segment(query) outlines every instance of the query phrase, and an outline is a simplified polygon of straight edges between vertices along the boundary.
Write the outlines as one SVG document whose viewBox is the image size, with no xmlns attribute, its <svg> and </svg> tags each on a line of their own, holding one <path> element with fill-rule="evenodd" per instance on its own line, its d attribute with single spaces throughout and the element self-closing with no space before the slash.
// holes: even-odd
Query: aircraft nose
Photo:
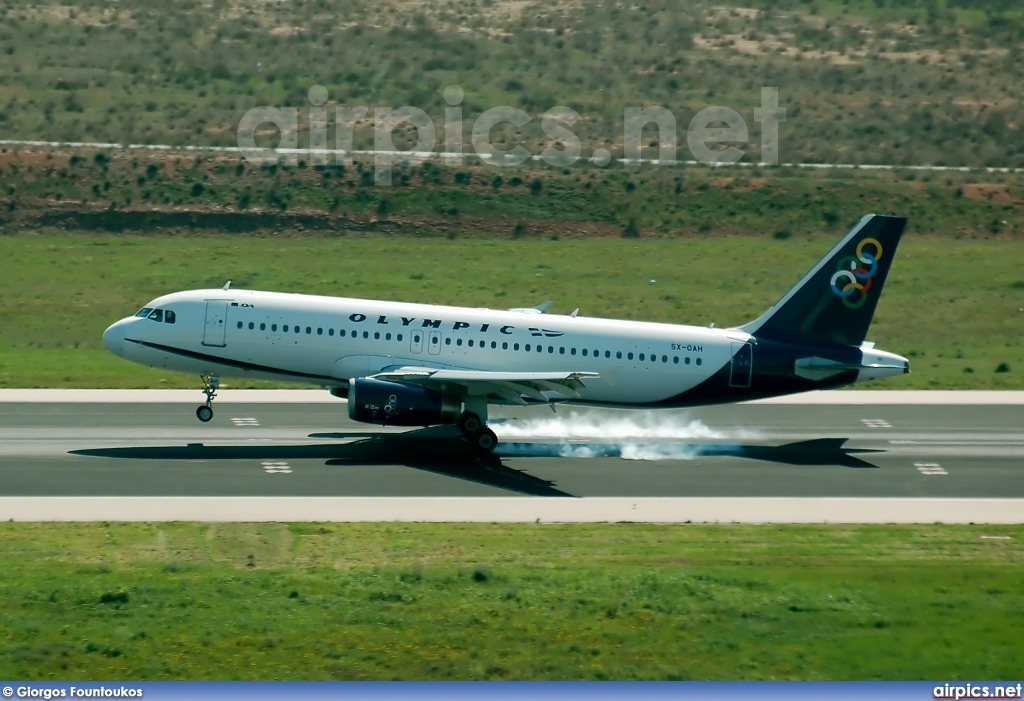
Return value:
<svg viewBox="0 0 1024 701">
<path fill-rule="evenodd" d="M 123 320 L 113 324 L 106 329 L 103 334 L 103 342 L 106 348 L 113 353 L 119 356 L 123 355 L 124 341 L 125 337 L 124 330 L 124 325 Z"/>
</svg>

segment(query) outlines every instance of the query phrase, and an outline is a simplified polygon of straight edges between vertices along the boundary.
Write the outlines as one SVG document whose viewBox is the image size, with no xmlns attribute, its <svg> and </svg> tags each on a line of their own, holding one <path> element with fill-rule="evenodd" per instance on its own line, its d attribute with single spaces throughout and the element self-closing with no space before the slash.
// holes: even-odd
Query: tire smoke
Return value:
<svg viewBox="0 0 1024 701">
<path fill-rule="evenodd" d="M 632 411 L 620 413 L 604 412 L 571 413 L 566 415 L 491 424 L 501 440 L 497 452 L 502 455 L 513 456 L 594 458 L 599 457 L 620 457 L 627 460 L 692 460 L 716 443 L 704 444 L 699 442 L 756 437 L 755 432 L 744 430 L 720 431 L 678 412 Z M 545 442 L 516 442 L 516 439 L 540 440 Z"/>
</svg>

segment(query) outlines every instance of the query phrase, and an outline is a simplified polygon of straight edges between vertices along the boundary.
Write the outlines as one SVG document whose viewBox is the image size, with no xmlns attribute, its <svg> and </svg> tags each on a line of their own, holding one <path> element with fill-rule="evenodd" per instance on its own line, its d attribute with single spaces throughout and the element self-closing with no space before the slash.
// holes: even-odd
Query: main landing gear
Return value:
<svg viewBox="0 0 1024 701">
<path fill-rule="evenodd" d="M 206 404 L 199 406 L 196 410 L 196 416 L 200 421 L 205 423 L 210 421 L 213 417 L 212 402 L 216 395 L 216 391 L 219 387 L 219 377 L 215 376 L 200 375 L 204 385 L 203 393 L 206 397 Z"/>
<path fill-rule="evenodd" d="M 467 409 L 459 418 L 457 424 L 465 439 L 477 452 L 488 454 L 493 452 L 497 444 L 497 438 L 494 432 L 486 426 L 485 421 L 476 413 Z"/>
</svg>

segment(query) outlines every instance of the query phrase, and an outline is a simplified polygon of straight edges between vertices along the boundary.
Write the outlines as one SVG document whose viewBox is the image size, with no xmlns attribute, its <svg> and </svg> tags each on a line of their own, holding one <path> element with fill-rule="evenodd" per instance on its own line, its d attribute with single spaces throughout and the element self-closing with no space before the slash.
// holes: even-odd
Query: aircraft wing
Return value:
<svg viewBox="0 0 1024 701">
<path fill-rule="evenodd" d="M 578 390 L 585 386 L 583 380 L 600 376 L 596 372 L 505 372 L 409 367 L 373 374 L 374 379 L 417 385 L 457 393 L 468 396 L 492 397 L 505 403 L 526 406 L 525 396 L 538 402 L 548 403 L 553 399 L 544 392 L 559 394 L 566 398 L 579 399 Z"/>
</svg>

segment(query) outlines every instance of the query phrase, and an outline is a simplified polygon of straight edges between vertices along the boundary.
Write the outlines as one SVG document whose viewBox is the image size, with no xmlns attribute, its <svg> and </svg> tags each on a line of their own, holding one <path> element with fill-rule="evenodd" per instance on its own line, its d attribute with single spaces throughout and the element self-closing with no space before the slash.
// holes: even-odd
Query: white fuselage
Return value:
<svg viewBox="0 0 1024 701">
<path fill-rule="evenodd" d="M 118 355 L 144 365 L 197 374 L 332 385 L 400 366 L 481 370 L 595 372 L 602 376 L 588 381 L 579 394 L 584 401 L 623 404 L 655 404 L 701 384 L 730 361 L 735 348 L 750 340 L 750 334 L 737 330 L 493 310 L 242 290 L 198 290 L 168 294 L 149 303 L 146 307 L 174 312 L 174 324 L 137 317 L 122 319 L 104 333 L 105 344 Z"/>
</svg>

